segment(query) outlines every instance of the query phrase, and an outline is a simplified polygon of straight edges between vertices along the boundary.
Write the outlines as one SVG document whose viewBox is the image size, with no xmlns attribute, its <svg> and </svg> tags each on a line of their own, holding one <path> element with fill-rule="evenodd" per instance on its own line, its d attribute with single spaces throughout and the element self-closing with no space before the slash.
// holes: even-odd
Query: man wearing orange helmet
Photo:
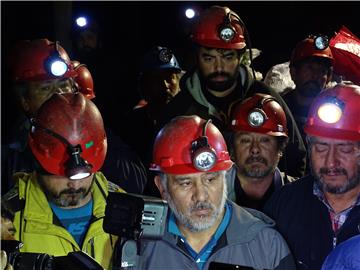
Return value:
<svg viewBox="0 0 360 270">
<path fill-rule="evenodd" d="M 217 264 L 225 263 L 263 269 L 294 269 L 294 262 L 285 242 L 277 231 L 272 228 L 274 224 L 269 218 L 260 212 L 251 209 L 246 210 L 227 200 L 225 173 L 233 166 L 225 142 L 220 132 L 210 120 L 206 121 L 197 116 L 178 116 L 163 127 L 155 139 L 153 155 L 153 163 L 150 169 L 157 171 L 158 175 L 154 179 L 163 199 L 167 200 L 170 208 L 165 234 L 162 240 L 144 242 L 140 251 L 140 258 L 136 269 L 210 269 L 219 269 Z"/>
<path fill-rule="evenodd" d="M 292 53 L 290 60 L 290 75 L 295 84 L 295 89 L 286 90 L 281 94 L 290 109 L 295 119 L 301 133 L 305 141 L 305 135 L 303 130 L 304 126 L 310 106 L 313 100 L 320 92 L 330 82 L 332 77 L 334 60 L 327 37 L 323 36 L 316 36 L 310 35 L 310 36 L 298 43 Z"/>
<path fill-rule="evenodd" d="M 359 234 L 360 214 L 360 126 L 360 86 L 339 84 L 334 87 L 321 92 L 314 100 L 310 108 L 306 124 L 304 129 L 307 136 L 308 151 L 310 156 L 311 174 L 285 186 L 273 195 L 265 206 L 264 211 L 275 220 L 279 231 L 284 237 L 297 261 L 299 269 L 320 269 L 322 264 L 326 257 L 338 244 L 355 235 Z"/>
<path fill-rule="evenodd" d="M 196 66 L 182 77 L 180 84 L 181 92 L 168 105 L 168 110 L 165 115 L 166 120 L 178 115 L 188 115 L 195 114 L 205 119 L 211 118 L 216 126 L 224 131 L 229 121 L 232 106 L 257 92 L 269 94 L 275 97 L 284 109 L 287 115 L 290 141 L 287 152 L 291 153 L 293 162 L 286 168 L 289 174 L 302 176 L 305 164 L 305 146 L 290 111 L 278 93 L 261 82 L 255 79 L 255 74 L 248 66 L 241 64 L 241 60 L 247 47 L 251 51 L 250 40 L 245 26 L 240 17 L 227 7 L 212 6 L 200 15 L 192 30 L 191 39 L 194 44 L 196 61 Z"/>
<path fill-rule="evenodd" d="M 37 170 L 31 173 L 18 173 L 14 175 L 17 185 L 4 196 L 7 202 L 15 213 L 14 223 L 16 230 L 15 238 L 24 244 L 20 252 L 46 253 L 55 256 L 64 256 L 73 251 L 83 251 L 91 256 L 106 269 L 109 267 L 113 249 L 116 238 L 104 232 L 102 226 L 106 203 L 106 198 L 109 191 L 122 191 L 117 186 L 107 181 L 103 174 L 99 171 L 104 162 L 107 149 L 107 139 L 101 115 L 95 105 L 80 93 L 69 93 L 61 95 L 55 94 L 42 105 L 35 118 L 31 121 L 32 127 L 28 139 L 29 145 L 37 163 Z"/>
<path fill-rule="evenodd" d="M 292 177 L 280 172 L 277 166 L 288 141 L 287 128 L 285 112 L 280 105 L 272 96 L 263 94 L 257 94 L 245 100 L 234 108 L 231 119 L 230 129 L 232 132 L 232 137 L 230 142 L 232 154 L 235 164 L 227 176 L 228 197 L 239 205 L 256 209 L 261 210 L 266 202 L 274 191 L 280 189 L 280 187 L 289 182 L 293 181 Z"/>
<path fill-rule="evenodd" d="M 55 93 L 61 93 L 80 92 L 90 99 L 95 98 L 93 78 L 91 74 L 85 65 L 75 61 L 71 61 L 65 50 L 56 42 L 52 42 L 47 39 L 36 39 L 31 41 L 27 40 L 20 41 L 14 46 L 9 58 L 9 68 L 13 85 L 13 90 L 25 115 L 22 115 L 20 121 L 14 125 L 14 130 L 8 138 L 6 138 L 7 143 L 2 148 L 2 193 L 4 194 L 13 184 L 12 175 L 17 172 L 30 172 L 36 168 L 31 152 L 27 144 L 27 138 L 30 126 L 29 119 L 34 116 L 41 105 Z M 107 128 L 108 141 L 110 146 L 102 170 L 108 179 L 120 185 L 128 191 L 138 193 L 143 191 L 146 181 L 146 171 L 138 156 L 116 135 Z"/>
</svg>

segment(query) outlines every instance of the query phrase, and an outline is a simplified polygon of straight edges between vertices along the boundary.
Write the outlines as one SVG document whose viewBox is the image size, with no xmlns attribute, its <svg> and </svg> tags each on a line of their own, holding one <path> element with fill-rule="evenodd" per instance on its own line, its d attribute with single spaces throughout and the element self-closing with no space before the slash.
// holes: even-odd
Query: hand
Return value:
<svg viewBox="0 0 360 270">
<path fill-rule="evenodd" d="M 0 265 L 1 266 L 0 270 L 13 270 L 13 267 L 8 263 L 7 262 L 7 255 L 5 251 L 1 250 L 1 254 Z"/>
</svg>

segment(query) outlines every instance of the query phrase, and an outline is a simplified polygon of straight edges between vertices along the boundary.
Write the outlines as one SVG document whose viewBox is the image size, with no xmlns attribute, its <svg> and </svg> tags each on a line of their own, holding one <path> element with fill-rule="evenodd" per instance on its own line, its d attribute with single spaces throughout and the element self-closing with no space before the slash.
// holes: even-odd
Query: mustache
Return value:
<svg viewBox="0 0 360 270">
<path fill-rule="evenodd" d="M 60 196 L 64 194 L 70 195 L 74 195 L 84 193 L 86 192 L 85 188 L 73 189 L 75 188 L 69 188 L 67 189 L 66 189 L 60 192 L 59 195 Z"/>
<path fill-rule="evenodd" d="M 341 168 L 331 168 L 331 169 L 329 168 L 323 167 L 319 169 L 319 173 L 322 174 L 331 174 L 344 175 L 348 175 L 347 171 L 343 168 L 339 167 Z"/>
<path fill-rule="evenodd" d="M 198 211 L 199 210 L 208 210 L 208 209 L 212 210 L 214 208 L 213 205 L 207 202 L 198 202 L 190 208 L 190 212 Z"/>
<path fill-rule="evenodd" d="M 228 80 L 231 76 L 229 73 L 225 72 L 216 72 L 211 74 L 210 73 L 207 77 L 208 79 L 212 79 L 218 76 L 223 76 L 227 78 Z"/>
<path fill-rule="evenodd" d="M 250 164 L 254 162 L 258 162 L 263 163 L 266 165 L 267 165 L 267 160 L 264 158 L 260 156 L 252 156 L 250 157 L 245 160 L 245 164 Z"/>
</svg>

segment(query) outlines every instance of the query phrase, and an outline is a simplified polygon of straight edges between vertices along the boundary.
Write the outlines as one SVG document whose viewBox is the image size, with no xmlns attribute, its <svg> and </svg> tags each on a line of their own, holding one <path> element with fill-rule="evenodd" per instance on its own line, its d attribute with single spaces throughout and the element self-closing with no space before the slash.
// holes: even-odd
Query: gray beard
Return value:
<svg viewBox="0 0 360 270">
<path fill-rule="evenodd" d="M 227 191 L 226 184 L 224 184 L 223 190 L 223 194 L 222 199 L 218 208 L 214 205 L 210 203 L 206 202 L 198 202 L 191 208 L 210 208 L 214 210 L 212 215 L 205 219 L 198 222 L 193 221 L 188 214 L 189 213 L 183 214 L 182 212 L 178 211 L 176 206 L 170 195 L 166 189 L 165 196 L 171 210 L 174 214 L 178 222 L 189 229 L 192 232 L 200 232 L 208 229 L 212 227 L 220 216 L 224 209 L 227 197 Z M 224 182 L 225 183 L 225 179 Z"/>
<path fill-rule="evenodd" d="M 360 166 L 358 166 L 358 171 L 356 175 L 352 178 L 348 179 L 345 183 L 340 186 L 336 186 L 330 185 L 326 183 L 325 182 L 321 176 L 316 173 L 315 172 L 311 166 L 311 169 L 312 175 L 316 178 L 316 183 L 320 189 L 324 192 L 327 192 L 331 194 L 343 194 L 355 188 L 360 185 Z"/>
<path fill-rule="evenodd" d="M 263 170 L 259 169 L 260 168 L 252 169 L 248 169 L 244 166 L 238 166 L 239 173 L 245 177 L 254 178 L 254 181 L 260 181 L 263 179 L 256 179 L 259 178 L 263 178 L 273 173 L 274 173 L 276 167 L 274 166 L 270 166 Z"/>
</svg>

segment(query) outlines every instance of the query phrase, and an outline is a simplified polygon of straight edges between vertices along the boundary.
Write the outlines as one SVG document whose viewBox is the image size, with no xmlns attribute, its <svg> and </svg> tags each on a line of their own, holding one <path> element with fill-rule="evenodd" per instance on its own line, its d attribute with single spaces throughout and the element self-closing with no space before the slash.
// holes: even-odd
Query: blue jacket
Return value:
<svg viewBox="0 0 360 270">
<path fill-rule="evenodd" d="M 313 184 L 315 180 L 312 176 L 307 176 L 289 184 L 285 185 L 271 197 L 264 207 L 264 212 L 274 219 L 278 229 L 288 243 L 289 247 L 297 262 L 299 269 L 304 269 L 319 270 L 328 254 L 332 251 L 334 246 L 360 233 L 360 206 L 355 206 L 350 212 L 346 221 L 335 235 L 333 231 L 327 207 L 313 193 Z"/>
<path fill-rule="evenodd" d="M 329 255 L 322 266 L 322 270 L 360 270 L 360 234 L 347 240 L 336 247 Z"/>
</svg>

